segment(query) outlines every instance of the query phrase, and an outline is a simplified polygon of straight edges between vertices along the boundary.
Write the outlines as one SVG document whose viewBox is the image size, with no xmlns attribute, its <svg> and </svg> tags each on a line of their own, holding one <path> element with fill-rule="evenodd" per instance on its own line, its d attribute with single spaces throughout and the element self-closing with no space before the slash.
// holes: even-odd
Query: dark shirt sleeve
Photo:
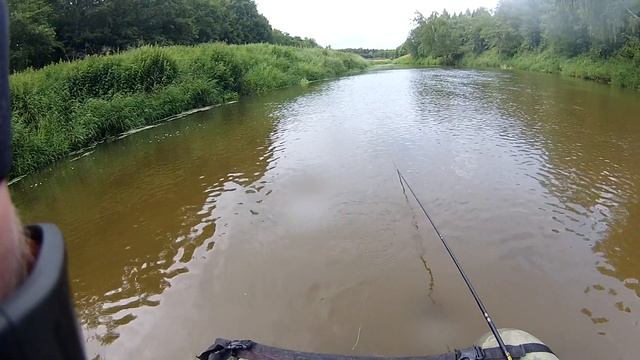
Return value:
<svg viewBox="0 0 640 360">
<path fill-rule="evenodd" d="M 9 89 L 9 58 L 8 53 L 9 49 L 8 42 L 8 14 L 6 4 L 4 0 L 0 0 L 0 180 L 7 178 L 11 167 L 10 130 L 10 112 Z"/>
</svg>

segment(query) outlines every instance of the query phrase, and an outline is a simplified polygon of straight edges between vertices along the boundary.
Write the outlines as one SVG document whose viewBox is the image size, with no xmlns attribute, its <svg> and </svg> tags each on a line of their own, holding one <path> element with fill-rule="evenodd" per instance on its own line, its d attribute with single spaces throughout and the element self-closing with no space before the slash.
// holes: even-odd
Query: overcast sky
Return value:
<svg viewBox="0 0 640 360">
<path fill-rule="evenodd" d="M 412 20 L 416 10 L 428 16 L 433 11 L 441 11 L 446 8 L 450 12 L 457 12 L 480 7 L 494 8 L 499 0 L 388 0 L 384 1 L 374 0 L 256 0 L 260 12 L 267 17 L 273 27 L 294 35 L 314 38 L 321 45 L 336 48 L 354 47 L 394 49 L 403 43 L 412 27 Z"/>
</svg>

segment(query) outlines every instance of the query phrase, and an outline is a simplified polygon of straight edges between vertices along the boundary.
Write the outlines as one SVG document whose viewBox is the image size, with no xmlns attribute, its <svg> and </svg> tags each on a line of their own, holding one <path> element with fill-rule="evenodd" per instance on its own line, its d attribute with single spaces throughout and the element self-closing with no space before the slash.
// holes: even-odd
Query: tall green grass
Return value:
<svg viewBox="0 0 640 360">
<path fill-rule="evenodd" d="M 14 162 L 11 176 L 15 177 L 34 171 L 87 146 L 123 132 L 155 122 L 190 109 L 223 103 L 245 94 L 257 94 L 273 89 L 357 72 L 367 68 L 367 62 L 357 55 L 317 48 L 305 49 L 263 44 L 241 45 L 206 44 L 198 46 L 146 47 L 111 56 L 93 56 L 80 61 L 58 63 L 39 70 L 29 70 L 12 75 L 10 79 Z"/>
<path fill-rule="evenodd" d="M 416 58 L 410 55 L 405 55 L 392 60 L 392 63 L 399 65 L 408 66 L 422 66 L 426 67 L 437 66 L 444 66 L 445 64 L 444 59 L 438 58 L 429 57 L 423 58 Z"/>
</svg>

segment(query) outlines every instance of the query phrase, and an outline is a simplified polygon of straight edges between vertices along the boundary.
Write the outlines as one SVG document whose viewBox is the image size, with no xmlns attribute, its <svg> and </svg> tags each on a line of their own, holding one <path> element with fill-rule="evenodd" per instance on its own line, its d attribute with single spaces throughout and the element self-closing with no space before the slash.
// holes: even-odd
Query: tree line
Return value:
<svg viewBox="0 0 640 360">
<path fill-rule="evenodd" d="M 558 56 L 571 57 L 583 55 L 598 58 L 620 57 L 634 62 L 640 67 L 640 0 L 501 0 L 494 11 L 482 8 L 457 14 L 449 14 L 446 10 L 441 13 L 436 12 L 427 17 L 417 12 L 415 27 L 402 47 L 416 58 L 428 58 L 439 59 L 443 64 L 453 65 L 459 63 L 465 56 L 479 56 L 487 52 L 502 57 L 515 57 L 518 53 L 548 51 Z"/>
<path fill-rule="evenodd" d="M 318 47 L 313 39 L 295 37 L 271 27 L 267 19 L 259 13 L 254 0 L 8 0 L 10 24 L 10 64 L 12 72 L 31 67 L 37 68 L 59 60 L 73 60 L 93 54 L 108 54 L 147 44 L 168 45 L 188 45 L 219 41 L 233 44 L 260 43 L 264 42 L 301 47 Z"/>
</svg>

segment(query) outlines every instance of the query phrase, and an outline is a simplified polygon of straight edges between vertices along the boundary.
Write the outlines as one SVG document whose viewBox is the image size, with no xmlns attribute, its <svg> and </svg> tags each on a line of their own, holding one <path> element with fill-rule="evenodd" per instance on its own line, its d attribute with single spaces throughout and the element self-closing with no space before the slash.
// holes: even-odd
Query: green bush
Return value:
<svg viewBox="0 0 640 360">
<path fill-rule="evenodd" d="M 154 89 L 168 85 L 175 80 L 177 73 L 177 65 L 175 60 L 171 58 L 159 48 L 144 48 L 136 54 L 135 59 L 131 68 L 127 73 L 130 84 L 129 88 L 133 88 L 147 92 L 153 91 Z"/>
<path fill-rule="evenodd" d="M 227 45 L 216 43 L 195 46 L 145 47 L 110 56 L 91 56 L 79 61 L 57 63 L 36 71 L 26 70 L 10 77 L 14 162 L 11 176 L 19 176 L 36 170 L 87 146 L 132 129 L 150 124 L 191 109 L 217 104 L 237 98 L 241 94 L 257 94 L 273 89 L 361 71 L 367 67 L 367 62 L 357 55 L 316 48 L 305 49 L 263 44 L 241 45 Z"/>
<path fill-rule="evenodd" d="M 79 64 L 73 73 L 69 74 L 66 82 L 66 87 L 69 93 L 73 98 L 80 99 L 110 96 L 116 93 L 124 91 L 130 91 L 134 89 L 125 89 L 123 82 L 127 78 L 121 62 L 117 58 L 101 59 L 95 57 L 91 57 Z"/>
</svg>

